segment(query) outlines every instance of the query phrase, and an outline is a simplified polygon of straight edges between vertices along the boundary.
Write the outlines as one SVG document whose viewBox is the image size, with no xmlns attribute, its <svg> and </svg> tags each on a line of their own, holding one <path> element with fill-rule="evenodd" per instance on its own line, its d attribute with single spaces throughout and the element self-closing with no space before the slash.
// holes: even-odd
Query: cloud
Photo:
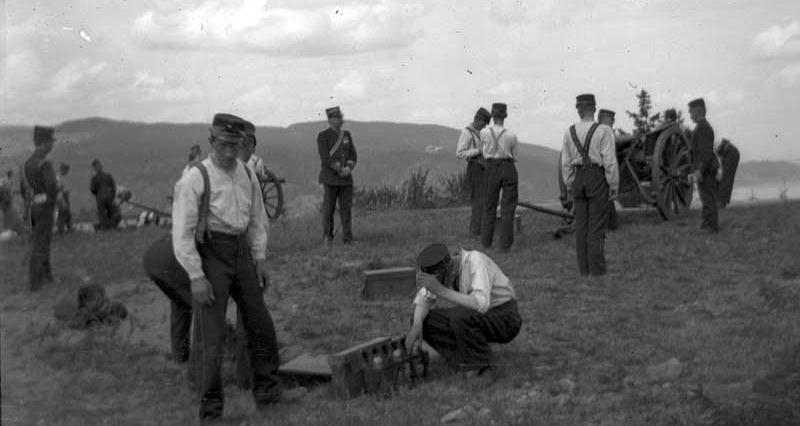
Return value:
<svg viewBox="0 0 800 426">
<path fill-rule="evenodd" d="M 491 88 L 487 90 L 487 93 L 491 95 L 507 95 L 519 92 L 523 86 L 521 82 L 517 80 L 513 81 L 509 81 L 503 82 L 498 85 Z"/>
<path fill-rule="evenodd" d="M 363 98 L 366 94 L 367 83 L 365 75 L 358 71 L 351 71 L 340 80 L 334 87 L 334 93 L 341 99 L 358 99 Z"/>
<path fill-rule="evenodd" d="M 75 97 L 75 91 L 82 89 L 84 85 L 96 90 L 98 86 L 96 82 L 96 77 L 106 69 L 107 65 L 105 62 L 98 62 L 94 63 L 84 58 L 71 60 L 67 65 L 62 68 L 54 75 L 50 78 L 50 87 L 44 92 L 43 97 L 48 98 L 56 98 Z"/>
<path fill-rule="evenodd" d="M 754 46 L 760 55 L 767 58 L 792 58 L 800 56 L 800 22 L 794 20 L 784 26 L 777 24 L 757 34 L 754 40 Z"/>
<path fill-rule="evenodd" d="M 800 62 L 794 63 L 787 66 L 782 69 L 779 74 L 785 84 L 790 87 L 800 87 Z"/>
<path fill-rule="evenodd" d="M 24 93 L 35 87 L 40 81 L 42 70 L 42 64 L 38 56 L 31 49 L 25 49 L 10 54 L 0 61 L 0 86 L 4 92 L 11 94 L 18 93 Z"/>
<path fill-rule="evenodd" d="M 352 54 L 410 46 L 419 34 L 412 23 L 424 13 L 425 6 L 410 4 L 396 4 L 388 0 L 373 0 L 369 2 L 355 2 L 338 6 L 329 5 L 273 7 L 264 0 L 245 0 L 227 3 L 208 0 L 197 7 L 168 12 L 150 10 L 140 15 L 134 22 L 133 33 L 147 47 L 184 50 L 197 50 L 218 49 L 225 52 L 238 52 L 307 57 Z"/>
</svg>

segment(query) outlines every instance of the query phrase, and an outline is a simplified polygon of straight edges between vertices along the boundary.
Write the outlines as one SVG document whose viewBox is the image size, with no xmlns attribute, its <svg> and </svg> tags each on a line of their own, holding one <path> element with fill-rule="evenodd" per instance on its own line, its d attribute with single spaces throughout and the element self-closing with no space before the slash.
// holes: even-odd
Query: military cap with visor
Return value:
<svg viewBox="0 0 800 426">
<path fill-rule="evenodd" d="M 596 104 L 595 96 L 592 94 L 581 94 L 576 97 L 576 107 L 583 106 L 595 106 Z"/>
<path fill-rule="evenodd" d="M 255 126 L 252 122 L 248 121 L 245 121 L 245 129 L 246 137 L 248 140 L 252 140 L 254 146 L 257 142 L 255 135 Z"/>
<path fill-rule="evenodd" d="M 705 108 L 706 106 L 703 98 L 700 98 L 690 101 L 688 105 L 690 108 L 699 107 Z"/>
<path fill-rule="evenodd" d="M 51 142 L 55 141 L 55 135 L 54 137 L 55 128 L 47 126 L 35 125 L 34 127 L 33 140 L 35 145 L 39 145 L 43 143 Z"/>
<path fill-rule="evenodd" d="M 418 255 L 416 261 L 418 266 L 422 272 L 433 274 L 437 272 L 450 261 L 451 257 L 446 245 L 439 243 L 434 243 L 424 248 Z"/>
<path fill-rule="evenodd" d="M 493 103 L 492 106 L 491 116 L 494 117 L 503 118 L 507 117 L 507 105 L 504 103 Z"/>
<path fill-rule="evenodd" d="M 615 118 L 615 112 L 607 109 L 600 109 L 598 112 L 598 117 L 608 116 L 609 117 L 613 119 Z"/>
<path fill-rule="evenodd" d="M 476 121 L 479 120 L 485 121 L 487 122 L 491 119 L 491 115 L 488 110 L 482 107 L 480 107 L 476 112 L 474 117 Z"/>
<path fill-rule="evenodd" d="M 325 111 L 328 118 L 338 117 L 340 118 L 343 116 L 341 110 L 339 106 L 335 106 L 333 107 L 327 108 Z"/>
<path fill-rule="evenodd" d="M 222 142 L 232 143 L 241 142 L 246 136 L 246 120 L 243 119 L 235 115 L 226 113 L 219 113 L 214 116 L 210 130 L 211 136 Z"/>
</svg>

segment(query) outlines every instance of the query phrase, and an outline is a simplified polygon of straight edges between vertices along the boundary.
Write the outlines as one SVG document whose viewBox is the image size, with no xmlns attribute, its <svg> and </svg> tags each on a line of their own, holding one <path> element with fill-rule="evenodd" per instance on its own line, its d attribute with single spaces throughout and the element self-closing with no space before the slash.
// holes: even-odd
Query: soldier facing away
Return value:
<svg viewBox="0 0 800 426">
<path fill-rule="evenodd" d="M 608 210 L 607 229 L 612 231 L 619 229 L 619 221 L 615 203 L 612 199 L 609 203 Z M 613 137 L 613 130 L 615 122 L 615 112 L 607 109 L 600 109 L 598 112 L 598 122 L 611 128 Z M 614 145 L 616 148 L 616 143 Z"/>
<path fill-rule="evenodd" d="M 114 229 L 119 224 L 121 217 L 118 207 L 114 202 L 117 191 L 117 187 L 112 175 L 104 171 L 101 163 L 97 158 L 91 163 L 95 173 L 91 180 L 90 187 L 91 193 L 95 196 L 98 216 L 98 229 Z"/>
<path fill-rule="evenodd" d="M 36 125 L 34 129 L 33 139 L 35 146 L 35 150 L 31 157 L 23 164 L 21 172 L 21 192 L 25 201 L 30 207 L 30 219 L 32 227 L 32 248 L 29 267 L 29 290 L 36 291 L 41 287 L 44 281 L 53 282 L 53 277 L 50 259 L 50 246 L 52 238 L 57 189 L 56 173 L 51 161 L 47 156 L 51 151 L 56 140 L 54 136 L 55 128 Z"/>
<path fill-rule="evenodd" d="M 337 201 L 338 199 L 344 244 L 352 243 L 351 213 L 353 196 L 353 181 L 352 172 L 357 162 L 357 155 L 351 133 L 343 128 L 344 118 L 339 106 L 326 109 L 326 113 L 330 127 L 319 133 L 317 140 L 318 153 L 320 158 L 321 167 L 319 175 L 319 182 L 324 188 L 324 197 L 322 210 L 323 232 L 326 244 L 332 244 L 334 236 L 334 215 Z"/>
<path fill-rule="evenodd" d="M 503 103 L 493 103 L 491 114 L 494 123 L 481 131 L 483 154 L 486 163 L 485 175 L 486 187 L 486 201 L 482 226 L 482 246 L 487 249 L 492 247 L 494 234 L 498 201 L 500 205 L 500 214 L 498 252 L 507 252 L 513 243 L 514 237 L 514 228 L 513 223 L 518 197 L 518 172 L 515 164 L 516 160 L 518 143 L 517 136 L 504 127 L 504 121 L 507 116 L 507 105 Z"/>
<path fill-rule="evenodd" d="M 485 166 L 482 153 L 482 144 L 480 132 L 488 125 L 491 117 L 486 109 L 481 107 L 475 114 L 473 121 L 462 130 L 458 140 L 456 152 L 457 157 L 467 161 L 466 178 L 469 183 L 471 212 L 469 231 L 470 236 L 474 238 L 480 238 L 481 234 L 483 215 L 484 217 L 485 179 L 484 172 Z"/>
<path fill-rule="evenodd" d="M 567 129 L 563 139 L 561 165 L 569 197 L 573 200 L 575 212 L 576 246 L 580 274 L 584 276 L 590 275 L 599 276 L 606 273 L 606 267 L 604 251 L 605 234 L 608 215 L 608 202 L 616 199 L 618 190 L 618 170 L 613 132 L 611 127 L 594 122 L 596 102 L 593 94 L 582 94 L 576 98 L 576 108 L 581 120 Z"/>
</svg>

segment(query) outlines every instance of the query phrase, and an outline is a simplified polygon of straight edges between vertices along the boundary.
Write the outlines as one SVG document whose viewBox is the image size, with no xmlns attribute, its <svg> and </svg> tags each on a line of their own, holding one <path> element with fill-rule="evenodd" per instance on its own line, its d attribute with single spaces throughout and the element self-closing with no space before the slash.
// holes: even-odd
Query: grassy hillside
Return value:
<svg viewBox="0 0 800 426">
<path fill-rule="evenodd" d="M 73 189 L 73 198 L 76 212 L 82 208 L 92 209 L 94 205 L 88 190 L 92 159 L 99 158 L 120 184 L 132 189 L 137 200 L 154 207 L 162 207 L 185 163 L 189 147 L 197 142 L 207 153 L 210 149 L 207 140 L 208 124 L 131 123 L 98 118 L 65 122 L 57 127 L 60 141 L 51 155 L 56 162 L 66 161 L 73 165 L 67 182 Z M 398 183 L 415 168 L 430 169 L 433 179 L 462 170 L 465 164 L 454 156 L 458 130 L 441 126 L 377 122 L 348 122 L 345 127 L 352 132 L 359 155 L 359 163 L 355 173 L 356 185 L 366 186 Z M 287 180 L 285 191 L 288 202 L 298 195 L 322 193 L 317 181 L 319 165 L 316 143 L 317 134 L 328 125 L 323 122 L 295 124 L 287 128 L 257 127 L 258 152 L 269 168 Z M 521 196 L 527 199 L 550 199 L 556 195 L 555 174 L 556 151 L 532 145 L 522 145 L 520 157 Z M 0 127 L 0 171 L 10 167 L 18 168 L 18 164 L 32 149 L 30 127 Z"/>
<path fill-rule="evenodd" d="M 800 254 L 800 202 L 730 208 L 721 214 L 721 235 L 698 236 L 699 211 L 683 222 L 662 223 L 653 212 L 621 212 L 622 228 L 608 237 L 607 248 L 610 273 L 602 279 L 586 280 L 576 274 L 573 239 L 553 240 L 549 234 L 559 221 L 523 212 L 523 232 L 510 254 L 489 253 L 513 280 L 525 325 L 513 343 L 496 347 L 496 361 L 506 374 L 493 386 L 481 390 L 435 363 L 430 381 L 382 401 L 368 396 L 342 401 L 330 395 L 326 386 L 315 387 L 299 405 L 276 405 L 267 418 L 256 415 L 250 394 L 231 386 L 226 389 L 226 424 L 349 425 L 437 425 L 443 414 L 468 404 L 487 415 L 472 417 L 466 424 L 533 425 L 800 425 L 800 269 L 796 263 Z M 53 264 L 58 282 L 32 295 L 25 290 L 25 272 L 20 247 L 10 244 L 0 248 L 0 267 L 4 272 L 0 293 L 3 424 L 192 424 L 197 407 L 187 388 L 183 370 L 167 360 L 169 307 L 160 291 L 142 275 L 139 258 L 147 245 L 165 231 L 153 229 L 92 235 L 73 234 L 53 241 Z M 379 265 L 410 265 L 417 251 L 430 241 L 441 240 L 453 247 L 474 247 L 465 234 L 469 215 L 463 210 L 424 210 L 355 215 L 356 245 L 327 252 L 320 247 L 318 218 L 276 224 L 269 252 L 273 286 L 265 298 L 274 316 L 284 357 L 303 352 L 322 355 L 379 336 L 405 333 L 411 311 L 411 300 L 375 303 L 361 302 L 359 271 Z M 52 319 L 52 305 L 83 281 L 104 284 L 113 299 L 126 303 L 133 316 L 118 327 L 73 332 Z"/>
</svg>

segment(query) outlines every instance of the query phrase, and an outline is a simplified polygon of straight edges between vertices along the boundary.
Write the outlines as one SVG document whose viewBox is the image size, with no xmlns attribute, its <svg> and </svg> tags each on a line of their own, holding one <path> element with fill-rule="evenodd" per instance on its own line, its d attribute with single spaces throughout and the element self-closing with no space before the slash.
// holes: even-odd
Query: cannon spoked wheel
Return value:
<svg viewBox="0 0 800 426">
<path fill-rule="evenodd" d="M 284 196 L 282 186 L 283 179 L 278 178 L 275 174 L 268 170 L 265 170 L 266 179 L 260 182 L 261 186 L 264 205 L 268 216 L 270 220 L 275 220 L 283 213 Z"/>
<path fill-rule="evenodd" d="M 685 215 L 690 207 L 693 194 L 693 187 L 689 179 L 689 175 L 692 171 L 691 153 L 688 141 L 678 125 L 674 125 L 661 132 L 657 139 L 652 159 L 651 171 L 652 187 L 656 200 L 656 207 L 664 220 L 671 220 Z"/>
</svg>

